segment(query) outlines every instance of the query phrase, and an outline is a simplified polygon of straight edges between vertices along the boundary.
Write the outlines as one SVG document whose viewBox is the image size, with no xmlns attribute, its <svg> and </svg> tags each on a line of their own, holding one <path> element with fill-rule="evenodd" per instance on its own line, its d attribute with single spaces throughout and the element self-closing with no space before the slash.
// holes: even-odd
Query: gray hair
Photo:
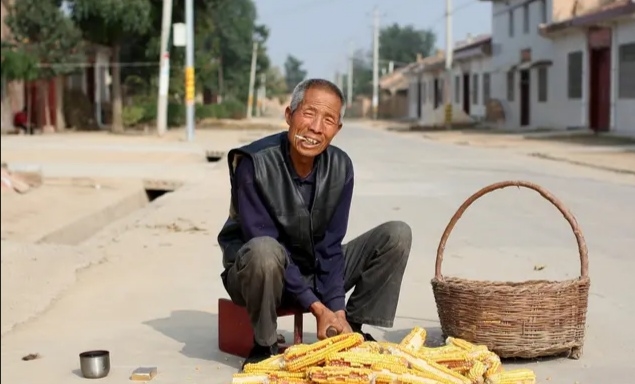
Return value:
<svg viewBox="0 0 635 384">
<path fill-rule="evenodd" d="M 324 79 L 306 79 L 296 85 L 291 96 L 290 109 L 292 113 L 296 111 L 303 101 L 307 90 L 313 87 L 323 87 L 331 91 L 337 95 L 340 100 L 342 105 L 339 118 L 341 123 L 346 111 L 346 104 L 343 92 L 340 89 L 336 84 Z"/>
</svg>

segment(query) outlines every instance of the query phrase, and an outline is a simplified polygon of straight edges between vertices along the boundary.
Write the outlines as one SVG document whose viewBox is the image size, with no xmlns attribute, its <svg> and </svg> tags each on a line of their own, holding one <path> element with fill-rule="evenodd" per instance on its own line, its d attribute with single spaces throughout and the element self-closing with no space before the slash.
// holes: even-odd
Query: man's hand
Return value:
<svg viewBox="0 0 635 384">
<path fill-rule="evenodd" d="M 326 330 L 330 327 L 332 327 L 336 329 L 338 333 L 342 333 L 343 329 L 342 325 L 338 316 L 321 303 L 317 302 L 312 304 L 310 308 L 311 313 L 315 316 L 317 324 L 317 336 L 320 341 L 327 338 Z"/>
<path fill-rule="evenodd" d="M 342 327 L 342 329 L 341 333 L 345 334 L 348 333 L 352 333 L 353 331 L 351 327 L 346 318 L 346 314 L 344 310 L 340 310 L 340 311 L 335 312 L 336 317 L 338 318 L 340 323 Z"/>
</svg>

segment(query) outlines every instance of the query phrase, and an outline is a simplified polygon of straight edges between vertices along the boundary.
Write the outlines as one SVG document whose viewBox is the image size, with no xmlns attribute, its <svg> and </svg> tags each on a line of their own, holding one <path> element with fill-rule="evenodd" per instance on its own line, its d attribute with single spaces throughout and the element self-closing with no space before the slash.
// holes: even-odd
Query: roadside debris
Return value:
<svg viewBox="0 0 635 384">
<path fill-rule="evenodd" d="M 22 174 L 22 173 L 11 172 L 6 163 L 2 163 L 1 168 L 1 187 L 2 193 L 9 192 L 17 192 L 21 194 L 27 193 L 33 188 L 39 186 L 41 183 L 41 175 L 38 173 L 30 172 Z"/>
<path fill-rule="evenodd" d="M 22 360 L 25 361 L 29 361 L 41 358 L 41 357 L 42 356 L 37 353 L 32 353 L 22 357 Z"/>
</svg>

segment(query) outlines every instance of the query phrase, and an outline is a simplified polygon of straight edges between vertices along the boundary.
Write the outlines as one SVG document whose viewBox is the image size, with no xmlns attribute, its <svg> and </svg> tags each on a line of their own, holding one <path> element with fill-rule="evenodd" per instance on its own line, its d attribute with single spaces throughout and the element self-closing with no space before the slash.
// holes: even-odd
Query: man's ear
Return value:
<svg viewBox="0 0 635 384">
<path fill-rule="evenodd" d="M 286 122 L 289 127 L 291 126 L 291 122 L 292 112 L 290 108 L 291 107 L 286 107 L 285 112 L 285 118 Z"/>
</svg>

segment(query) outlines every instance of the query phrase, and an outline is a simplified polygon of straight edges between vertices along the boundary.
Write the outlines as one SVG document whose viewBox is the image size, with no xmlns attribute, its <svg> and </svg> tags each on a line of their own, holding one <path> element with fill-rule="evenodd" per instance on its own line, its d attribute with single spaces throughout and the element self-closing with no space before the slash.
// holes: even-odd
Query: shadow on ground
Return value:
<svg viewBox="0 0 635 384">
<path fill-rule="evenodd" d="M 156 319 L 144 322 L 143 324 L 149 326 L 159 332 L 183 344 L 180 353 L 187 357 L 191 358 L 215 361 L 219 363 L 239 369 L 242 363 L 241 359 L 225 354 L 218 349 L 217 326 L 218 322 L 216 314 L 201 311 L 189 310 L 177 310 L 172 312 L 169 317 Z"/>
</svg>

